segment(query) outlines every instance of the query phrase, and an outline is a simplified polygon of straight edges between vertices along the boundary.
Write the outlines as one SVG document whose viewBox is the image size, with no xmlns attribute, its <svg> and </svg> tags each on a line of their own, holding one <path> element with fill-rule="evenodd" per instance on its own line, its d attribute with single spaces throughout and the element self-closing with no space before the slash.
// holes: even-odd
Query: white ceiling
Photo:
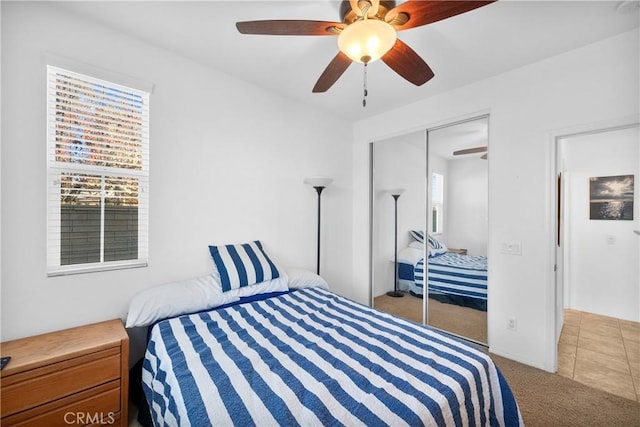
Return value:
<svg viewBox="0 0 640 427">
<path fill-rule="evenodd" d="M 489 121 L 487 116 L 483 116 L 478 118 L 447 125 L 433 129 L 429 129 L 427 137 L 427 130 L 416 131 L 382 140 L 375 141 L 376 144 L 385 144 L 389 143 L 396 144 L 401 143 L 410 144 L 419 150 L 425 151 L 427 147 L 427 138 L 429 144 L 429 156 L 434 156 L 448 161 L 453 160 L 479 159 L 486 153 L 485 152 L 460 155 L 453 155 L 454 151 L 480 147 L 488 147 L 488 130 Z"/>
<path fill-rule="evenodd" d="M 434 155 L 447 160 L 458 160 L 474 158 L 480 158 L 486 153 L 478 153 L 459 155 L 453 156 L 454 151 L 479 147 L 488 147 L 488 117 L 483 117 L 477 119 L 447 126 L 433 130 L 429 130 L 429 135 L 428 137 L 430 154 Z"/>
<path fill-rule="evenodd" d="M 640 19 L 640 9 L 632 6 L 626 14 L 617 11 L 620 1 L 528 1 L 502 0 L 481 8 L 437 23 L 400 32 L 398 37 L 413 48 L 433 69 L 435 78 L 418 88 L 398 76 L 381 61 L 370 63 L 368 70 L 369 95 L 366 108 L 362 108 L 363 72 L 362 65 L 354 63 L 328 92 L 314 95 L 311 90 L 321 73 L 337 52 L 336 38 L 332 36 L 260 36 L 239 34 L 235 27 L 237 21 L 269 19 L 298 19 L 339 21 L 339 1 L 239 1 L 124 1 L 106 2 L 86 1 L 51 3 L 63 8 L 232 75 L 266 89 L 334 113 L 350 121 L 378 114 L 442 92 L 550 57 L 638 27 Z"/>
</svg>

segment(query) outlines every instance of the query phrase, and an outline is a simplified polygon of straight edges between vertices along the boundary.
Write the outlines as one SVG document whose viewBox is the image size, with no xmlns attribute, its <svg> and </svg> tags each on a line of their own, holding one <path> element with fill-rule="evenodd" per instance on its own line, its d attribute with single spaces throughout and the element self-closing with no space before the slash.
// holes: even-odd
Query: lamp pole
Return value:
<svg viewBox="0 0 640 427">
<path fill-rule="evenodd" d="M 316 268 L 318 276 L 320 272 L 320 250 L 321 228 L 321 194 L 325 187 L 323 186 L 314 186 L 318 196 L 317 209 L 317 270 Z"/>
<path fill-rule="evenodd" d="M 320 270 L 320 258 L 321 236 L 321 194 L 324 189 L 333 181 L 331 178 L 317 177 L 315 178 L 309 178 L 305 179 L 304 183 L 312 186 L 316 190 L 317 194 L 317 260 L 317 264 L 316 271 L 319 276 Z"/>
<path fill-rule="evenodd" d="M 394 229 L 394 290 L 387 292 L 387 295 L 393 297 L 403 297 L 404 295 L 402 292 L 398 291 L 398 261 L 397 263 L 398 250 L 398 199 L 404 190 L 396 190 L 391 194 L 394 199 L 394 210 L 395 214 Z"/>
</svg>

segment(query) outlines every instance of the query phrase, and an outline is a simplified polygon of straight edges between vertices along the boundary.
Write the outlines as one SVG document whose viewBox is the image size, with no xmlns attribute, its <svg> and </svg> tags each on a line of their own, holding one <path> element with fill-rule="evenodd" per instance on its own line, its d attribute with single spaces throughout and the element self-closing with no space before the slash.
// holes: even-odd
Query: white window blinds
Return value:
<svg viewBox="0 0 640 427">
<path fill-rule="evenodd" d="M 52 275 L 141 266 L 146 266 L 148 247 L 149 93 L 51 66 L 47 67 L 47 118 L 48 210 L 47 225 L 48 239 L 47 246 L 48 274 Z"/>
</svg>

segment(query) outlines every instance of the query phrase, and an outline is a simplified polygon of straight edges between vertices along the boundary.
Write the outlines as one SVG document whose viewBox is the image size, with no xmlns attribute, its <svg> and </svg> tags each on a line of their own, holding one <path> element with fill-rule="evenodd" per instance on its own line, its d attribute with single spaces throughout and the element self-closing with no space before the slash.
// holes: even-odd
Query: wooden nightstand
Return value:
<svg viewBox="0 0 640 427">
<path fill-rule="evenodd" d="M 18 425 L 24 426 L 113 425 L 127 426 L 129 339 L 121 321 L 117 319 L 89 325 L 1 343 L 0 352 L 1 356 L 11 356 L 11 361 L 0 373 L 1 426 Z"/>
</svg>

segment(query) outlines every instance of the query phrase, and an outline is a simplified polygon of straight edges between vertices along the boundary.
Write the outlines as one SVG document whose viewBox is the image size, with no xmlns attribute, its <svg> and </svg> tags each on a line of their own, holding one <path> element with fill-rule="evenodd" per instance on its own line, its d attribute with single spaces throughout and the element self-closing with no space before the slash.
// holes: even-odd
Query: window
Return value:
<svg viewBox="0 0 640 427">
<path fill-rule="evenodd" d="M 48 65 L 47 72 L 47 163 L 48 169 L 47 210 L 47 269 L 49 276 L 147 265 L 149 121 L 149 93 L 126 87 Z"/>
<path fill-rule="evenodd" d="M 443 231 L 443 218 L 444 196 L 444 176 L 437 173 L 432 173 L 432 211 L 431 234 L 441 234 Z"/>
</svg>

